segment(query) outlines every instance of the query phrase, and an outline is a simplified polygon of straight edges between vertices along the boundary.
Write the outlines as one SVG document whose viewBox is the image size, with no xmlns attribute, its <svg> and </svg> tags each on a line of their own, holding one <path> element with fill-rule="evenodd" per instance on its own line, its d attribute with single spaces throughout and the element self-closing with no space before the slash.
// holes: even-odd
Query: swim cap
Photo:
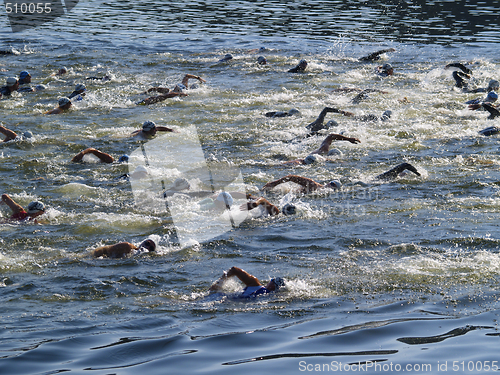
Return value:
<svg viewBox="0 0 500 375">
<path fill-rule="evenodd" d="M 75 88 L 75 91 L 82 91 L 86 90 L 86 86 L 83 84 L 77 84 Z"/>
<path fill-rule="evenodd" d="M 293 108 L 289 110 L 288 113 L 290 116 L 295 115 L 296 115 L 300 114 L 299 110 L 298 110 L 294 108 Z"/>
<path fill-rule="evenodd" d="M 121 156 L 118 160 L 119 163 L 128 162 L 129 160 L 129 156 L 125 154 Z"/>
<path fill-rule="evenodd" d="M 333 127 L 337 127 L 339 124 L 334 120 L 330 120 L 326 123 L 326 127 L 327 129 L 333 126 Z"/>
<path fill-rule="evenodd" d="M 71 100 L 67 98 L 60 98 L 58 101 L 58 105 L 61 107 L 66 105 L 72 102 L 71 101 Z"/>
<path fill-rule="evenodd" d="M 500 82 L 496 80 L 492 79 L 493 80 L 490 80 L 488 85 L 488 89 L 492 90 L 500 88 Z"/>
<path fill-rule="evenodd" d="M 139 248 L 144 248 L 151 252 L 155 251 L 156 247 L 156 245 L 154 241 L 150 239 L 144 241 L 140 244 Z"/>
<path fill-rule="evenodd" d="M 388 63 L 387 63 L 383 65 L 382 68 L 384 70 L 388 70 L 393 69 L 392 65 Z"/>
<path fill-rule="evenodd" d="M 342 150 L 341 152 L 338 148 L 334 148 L 329 151 L 327 155 L 330 156 L 341 156 L 343 155 Z"/>
<path fill-rule="evenodd" d="M 7 77 L 6 84 L 9 88 L 10 87 L 14 86 L 18 81 L 15 77 L 9 77 L 8 79 Z"/>
<path fill-rule="evenodd" d="M 286 285 L 286 283 L 284 279 L 280 277 L 276 277 L 270 280 L 273 281 L 275 285 L 275 291 L 279 291 L 278 290 L 285 287 Z"/>
<path fill-rule="evenodd" d="M 21 72 L 20 73 L 19 78 L 22 79 L 26 78 L 26 77 L 30 76 L 30 73 L 27 71 L 23 71 Z"/>
<path fill-rule="evenodd" d="M 29 214 L 33 214 L 45 210 L 45 207 L 43 203 L 38 201 L 34 201 L 30 203 L 27 208 L 27 213 Z"/>
<path fill-rule="evenodd" d="M 328 184 L 329 187 L 336 190 L 341 189 L 342 185 L 340 181 L 336 180 L 332 180 L 334 181 L 330 181 Z"/>
<path fill-rule="evenodd" d="M 385 121 L 391 118 L 392 114 L 392 111 L 391 110 L 387 110 L 382 114 L 381 119 L 383 121 Z"/>
<path fill-rule="evenodd" d="M 266 58 L 262 56 L 259 56 L 257 60 L 258 63 L 262 65 L 266 64 L 267 62 Z"/>
<path fill-rule="evenodd" d="M 23 133 L 23 137 L 26 138 L 32 138 L 33 136 L 32 132 L 31 131 L 27 131 Z"/>
<path fill-rule="evenodd" d="M 173 185 L 173 189 L 178 191 L 188 189 L 190 188 L 190 185 L 187 179 L 183 178 L 179 178 L 175 180 Z"/>
<path fill-rule="evenodd" d="M 39 84 L 35 86 L 36 90 L 38 91 L 45 90 L 46 88 L 46 86 L 42 84 Z"/>
<path fill-rule="evenodd" d="M 216 199 L 216 201 L 217 201 L 225 203 L 227 205 L 231 206 L 233 203 L 233 199 L 231 195 L 229 193 L 225 192 L 220 192 Z"/>
<path fill-rule="evenodd" d="M 285 215 L 292 215 L 296 213 L 296 209 L 295 205 L 288 203 L 289 204 L 285 204 L 282 209 L 282 213 Z"/>
<path fill-rule="evenodd" d="M 146 132 L 149 132 L 156 128 L 156 124 L 154 122 L 150 121 L 145 121 L 142 126 L 142 130 Z"/>
<path fill-rule="evenodd" d="M 315 163 L 317 160 L 316 156 L 312 155 L 308 155 L 304 160 L 304 164 L 308 165 L 311 164 Z"/>
<path fill-rule="evenodd" d="M 486 99 L 488 100 L 489 99 L 495 101 L 498 99 L 498 94 L 496 92 L 492 91 L 491 90 L 488 94 Z"/>
<path fill-rule="evenodd" d="M 301 59 L 303 60 L 300 60 L 298 65 L 301 66 L 305 66 L 303 65 L 307 66 L 307 61 L 305 59 Z"/>
</svg>

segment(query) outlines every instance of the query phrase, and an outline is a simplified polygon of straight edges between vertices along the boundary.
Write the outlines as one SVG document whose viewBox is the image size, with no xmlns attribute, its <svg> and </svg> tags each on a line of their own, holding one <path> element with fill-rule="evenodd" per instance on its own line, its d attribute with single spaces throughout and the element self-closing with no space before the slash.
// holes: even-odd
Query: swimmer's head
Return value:
<svg viewBox="0 0 500 375">
<path fill-rule="evenodd" d="M 220 202 L 219 203 L 219 204 L 223 204 L 226 206 L 230 206 L 232 205 L 234 201 L 231 195 L 232 194 L 230 194 L 226 192 L 221 192 L 217 197 L 214 203 Z"/>
<path fill-rule="evenodd" d="M 27 131 L 23 133 L 23 138 L 28 139 L 32 138 L 33 137 L 33 133 L 31 131 Z"/>
<path fill-rule="evenodd" d="M 150 133 L 156 130 L 156 124 L 152 121 L 145 121 L 142 126 L 142 131 L 148 133 Z"/>
<path fill-rule="evenodd" d="M 490 102 L 495 102 L 498 98 L 498 94 L 496 92 L 492 91 L 490 91 L 487 96 L 485 101 Z"/>
<path fill-rule="evenodd" d="M 265 57 L 263 56 L 259 56 L 257 60 L 258 64 L 263 65 L 267 64 L 267 61 Z"/>
<path fill-rule="evenodd" d="M 60 75 L 66 74 L 68 70 L 67 69 L 67 68 L 63 66 L 64 67 L 62 67 L 58 70 L 57 74 Z"/>
<path fill-rule="evenodd" d="M 293 108 L 289 110 L 288 113 L 290 116 L 295 115 L 299 115 L 300 113 L 300 111 L 294 108 Z"/>
<path fill-rule="evenodd" d="M 143 248 L 149 251 L 150 252 L 154 252 L 156 249 L 156 245 L 154 241 L 150 239 L 144 241 L 140 244 L 139 248 Z"/>
<path fill-rule="evenodd" d="M 39 201 L 34 201 L 30 203 L 29 204 L 27 208 L 27 213 L 31 215 L 38 215 L 42 214 L 45 210 L 45 207 L 43 203 Z"/>
<path fill-rule="evenodd" d="M 83 84 L 77 84 L 74 91 L 80 92 L 79 93 L 84 91 L 86 90 L 86 86 Z"/>
<path fill-rule="evenodd" d="M 326 123 L 326 127 L 327 129 L 331 127 L 337 127 L 339 124 L 334 120 L 330 120 Z"/>
<path fill-rule="evenodd" d="M 328 187 L 330 187 L 332 189 L 337 190 L 341 189 L 342 185 L 340 181 L 336 180 L 333 180 L 328 183 Z"/>
<path fill-rule="evenodd" d="M 233 57 L 232 55 L 228 53 L 228 54 L 225 55 L 224 58 L 223 58 L 220 60 L 219 61 L 223 62 L 228 61 L 234 58 Z"/>
<path fill-rule="evenodd" d="M 6 85 L 7 87 L 11 87 L 15 86 L 18 82 L 18 80 L 14 77 L 8 77 L 6 81 Z"/>
<path fill-rule="evenodd" d="M 381 119 L 382 121 L 386 121 L 390 119 L 392 115 L 392 111 L 391 110 L 387 110 L 382 114 Z"/>
<path fill-rule="evenodd" d="M 125 163 L 129 161 L 129 156 L 126 154 L 125 154 L 121 156 L 118 160 L 119 163 Z"/>
<path fill-rule="evenodd" d="M 489 81 L 488 88 L 489 91 L 498 90 L 500 87 L 500 82 L 497 80 L 492 79 L 492 80 Z"/>
<path fill-rule="evenodd" d="M 21 71 L 19 75 L 19 79 L 27 82 L 28 84 L 31 80 L 31 76 L 29 72 L 27 71 Z"/>
<path fill-rule="evenodd" d="M 343 155 L 342 151 L 337 148 L 334 148 L 329 151 L 327 155 L 330 156 L 341 156 Z"/>
<path fill-rule="evenodd" d="M 272 279 L 271 279 L 267 286 L 265 287 L 271 291 L 278 291 L 286 287 L 286 280 L 280 277 L 276 277 Z"/>
<path fill-rule="evenodd" d="M 312 155 L 308 155 L 304 160 L 304 164 L 308 165 L 311 164 L 315 163 L 317 160 L 316 156 Z"/>
<path fill-rule="evenodd" d="M 388 63 L 387 63 L 383 65 L 382 64 L 382 69 L 387 71 L 388 70 L 393 69 L 392 65 Z"/>
<path fill-rule="evenodd" d="M 177 84 L 173 90 L 175 92 L 182 92 L 182 91 L 187 89 L 187 87 L 185 85 L 181 84 Z"/>
<path fill-rule="evenodd" d="M 179 178 L 174 181 L 172 189 L 178 191 L 183 190 L 190 189 L 190 185 L 187 179 L 183 178 Z"/>
<path fill-rule="evenodd" d="M 282 209 L 282 213 L 285 215 L 294 215 L 296 212 L 296 206 L 292 204 L 288 203 L 289 204 L 285 204 Z"/>
<path fill-rule="evenodd" d="M 59 99 L 58 102 L 59 107 L 68 107 L 72 105 L 71 100 L 65 97 L 63 97 Z"/>
</svg>

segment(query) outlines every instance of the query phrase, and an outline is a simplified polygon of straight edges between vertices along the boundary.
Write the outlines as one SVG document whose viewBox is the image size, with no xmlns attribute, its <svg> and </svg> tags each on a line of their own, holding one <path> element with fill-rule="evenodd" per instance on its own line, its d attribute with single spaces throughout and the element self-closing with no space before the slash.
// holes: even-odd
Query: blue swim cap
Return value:
<svg viewBox="0 0 500 375">
<path fill-rule="evenodd" d="M 129 160 L 129 156 L 125 154 L 121 156 L 118 161 L 119 163 L 128 162 Z"/>
<path fill-rule="evenodd" d="M 30 74 L 28 71 L 22 71 L 19 76 L 20 79 L 23 79 L 31 75 Z"/>
<path fill-rule="evenodd" d="M 487 99 L 491 99 L 496 101 L 498 98 L 498 94 L 496 92 L 492 91 L 490 91 L 487 96 Z"/>
</svg>

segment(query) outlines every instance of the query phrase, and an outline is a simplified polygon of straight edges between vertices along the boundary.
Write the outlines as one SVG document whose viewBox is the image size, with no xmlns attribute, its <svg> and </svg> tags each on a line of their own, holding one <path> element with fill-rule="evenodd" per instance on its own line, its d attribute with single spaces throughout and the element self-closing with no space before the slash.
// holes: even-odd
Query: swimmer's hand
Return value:
<svg viewBox="0 0 500 375">
<path fill-rule="evenodd" d="M 358 139 L 353 137 L 347 137 L 346 140 L 349 141 L 349 142 L 355 144 L 360 143 L 362 142 Z"/>
</svg>

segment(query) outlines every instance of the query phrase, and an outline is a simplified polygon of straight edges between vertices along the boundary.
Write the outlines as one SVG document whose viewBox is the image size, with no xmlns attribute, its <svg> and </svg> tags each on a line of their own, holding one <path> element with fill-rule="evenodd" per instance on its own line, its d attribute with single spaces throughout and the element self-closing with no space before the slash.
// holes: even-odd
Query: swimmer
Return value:
<svg viewBox="0 0 500 375">
<path fill-rule="evenodd" d="M 90 76 L 92 77 L 87 77 L 86 80 L 104 81 L 103 82 L 109 81 L 111 80 L 111 76 L 107 75 L 106 75 L 102 77 Z"/>
<path fill-rule="evenodd" d="M 375 61 L 379 60 L 381 55 L 385 53 L 392 52 L 393 52 L 397 51 L 393 48 L 387 48 L 389 49 L 384 49 L 370 54 L 366 56 L 359 58 L 359 61 Z"/>
<path fill-rule="evenodd" d="M 6 85 L 0 88 L 0 92 L 2 95 L 2 97 L 10 97 L 12 93 L 13 92 L 18 90 L 19 88 L 19 81 L 14 77 L 8 77 L 6 81 Z"/>
<path fill-rule="evenodd" d="M 96 156 L 101 162 L 108 163 L 112 163 L 114 162 L 114 158 L 110 155 L 94 148 L 87 148 L 79 153 L 73 157 L 71 161 L 74 162 L 79 162 L 83 161 L 84 156 L 88 154 L 91 154 Z M 118 162 L 120 163 L 124 162 L 128 162 L 129 158 L 128 155 L 123 155 L 119 158 Z"/>
<path fill-rule="evenodd" d="M 324 120 L 326 116 L 327 113 L 339 113 L 345 116 L 355 116 L 352 113 L 336 109 L 335 108 L 325 107 L 321 112 L 317 119 L 305 127 L 310 130 L 311 134 L 315 134 L 321 130 L 330 128 L 329 127 L 327 122 L 327 126 L 324 125 Z"/>
<path fill-rule="evenodd" d="M 383 122 L 387 121 L 391 118 L 392 114 L 392 110 L 385 110 L 381 116 L 377 116 L 373 114 L 362 115 L 358 116 L 350 112 L 344 112 L 343 115 L 351 118 L 357 121 L 368 122 L 382 121 Z"/>
<path fill-rule="evenodd" d="M 82 84 L 77 84 L 75 87 L 74 91 L 69 95 L 68 96 L 69 99 L 72 99 L 76 97 L 76 100 L 82 100 L 86 93 L 86 86 Z"/>
<path fill-rule="evenodd" d="M 20 87 L 16 90 L 19 92 L 33 92 L 40 91 L 46 88 L 42 85 L 37 85 L 34 87 L 30 86 L 31 80 L 32 77 L 28 71 L 21 71 L 19 76 L 19 80 L 18 80 Z M 22 86 L 25 85 L 27 86 Z"/>
<path fill-rule="evenodd" d="M 485 110 L 489 112 L 490 114 L 487 118 L 491 120 L 497 118 L 495 117 L 500 117 L 500 111 L 491 104 L 489 103 L 483 103 L 482 106 Z"/>
<path fill-rule="evenodd" d="M 225 62 L 229 61 L 233 59 L 233 56 L 232 55 L 228 53 L 229 54 L 226 54 L 223 58 L 218 61 L 219 62 Z"/>
<path fill-rule="evenodd" d="M 52 74 L 54 76 L 61 76 L 67 73 L 68 71 L 68 69 L 64 66 L 60 68 L 57 72 Z"/>
<path fill-rule="evenodd" d="M 163 126 L 157 126 L 154 122 L 150 121 L 145 121 L 142 126 L 142 129 L 134 131 L 131 135 L 133 137 L 138 136 L 147 139 L 154 137 L 158 131 L 165 132 L 177 132 L 176 130 Z"/>
<path fill-rule="evenodd" d="M 302 159 L 298 159 L 285 162 L 282 164 L 299 164 L 308 165 L 317 162 L 317 157 L 314 155 L 328 155 L 331 144 L 334 140 L 347 141 L 354 144 L 361 143 L 359 139 L 352 137 L 347 137 L 340 134 L 335 134 L 333 133 L 328 135 L 322 143 L 319 148 L 310 153 L 306 158 Z"/>
<path fill-rule="evenodd" d="M 10 50 L 0 50 L 0 55 L 20 55 L 21 53 L 13 48 L 8 49 Z"/>
<path fill-rule="evenodd" d="M 479 98 L 471 100 L 465 102 L 470 110 L 474 110 L 481 109 L 483 103 L 491 103 L 489 104 L 496 102 L 498 98 L 498 94 L 494 91 L 490 91 L 484 99 Z"/>
<path fill-rule="evenodd" d="M 394 74 L 394 70 L 391 64 L 387 63 L 381 66 L 377 67 L 376 72 L 380 77 L 386 77 L 391 76 Z"/>
<path fill-rule="evenodd" d="M 155 252 L 156 248 L 156 245 L 154 241 L 150 239 L 144 241 L 138 246 L 128 242 L 122 242 L 110 245 L 99 247 L 92 251 L 92 256 L 97 258 L 101 257 L 116 258 L 121 258 L 146 252 Z"/>
<path fill-rule="evenodd" d="M 31 74 L 27 71 L 21 71 L 19 75 L 19 84 L 22 85 L 31 83 Z"/>
<path fill-rule="evenodd" d="M 181 84 L 176 85 L 174 89 L 170 90 L 169 88 L 163 87 L 154 87 L 147 90 L 145 94 L 152 92 L 160 92 L 161 95 L 149 97 L 137 103 L 139 105 L 148 105 L 160 102 L 165 100 L 169 98 L 180 96 L 188 96 L 188 94 L 184 93 L 183 90 L 187 90 L 189 86 L 189 79 L 197 79 L 201 83 L 207 82 L 201 77 L 190 74 L 186 74 L 183 79 Z M 196 86 L 192 84 L 191 89 L 195 88 Z"/>
<path fill-rule="evenodd" d="M 267 59 L 263 56 L 259 56 L 257 60 L 257 63 L 260 65 L 266 65 L 267 63 Z"/>
<path fill-rule="evenodd" d="M 266 286 L 265 286 L 254 276 L 240 268 L 236 267 L 232 267 L 221 276 L 209 289 L 210 292 L 218 292 L 222 290 L 225 282 L 230 278 L 234 276 L 238 278 L 245 286 L 242 292 L 237 294 L 236 298 L 250 298 L 279 291 L 281 289 L 286 288 L 286 282 L 283 278 L 279 277 L 272 278 Z"/>
<path fill-rule="evenodd" d="M 325 184 L 321 184 L 309 178 L 295 175 L 288 175 L 277 180 L 270 182 L 263 186 L 262 191 L 270 190 L 283 183 L 289 182 L 293 182 L 301 186 L 302 186 L 301 193 L 309 193 L 320 190 L 327 189 L 332 189 L 336 190 L 341 188 L 341 182 L 334 180 Z M 375 180 L 387 181 L 395 179 L 407 170 L 408 170 L 420 177 L 420 174 L 415 167 L 408 163 L 403 163 L 388 171 L 375 177 Z"/>
<path fill-rule="evenodd" d="M 307 67 L 308 65 L 307 61 L 303 59 L 298 63 L 298 65 L 288 71 L 288 73 L 303 73 Z"/>
<path fill-rule="evenodd" d="M 58 107 L 54 108 L 54 109 L 47 112 L 45 114 L 51 115 L 54 114 L 60 114 L 64 112 L 69 110 L 71 108 L 72 104 L 71 100 L 67 98 L 60 98 L 58 101 Z"/>
<path fill-rule="evenodd" d="M 29 204 L 26 211 L 25 209 L 14 201 L 10 196 L 6 194 L 2 194 L 1 198 L 1 202 L 7 205 L 11 209 L 13 213 L 9 220 L 16 221 L 34 220 L 36 222 L 35 218 L 41 215 L 45 212 L 45 207 L 43 203 L 38 201 L 34 201 Z"/>
<path fill-rule="evenodd" d="M 475 92 L 469 89 L 469 84 L 468 80 L 472 78 L 472 71 L 464 65 L 460 63 L 452 63 L 445 65 L 445 69 L 453 68 L 457 68 L 461 70 L 454 70 L 452 75 L 455 80 L 455 87 L 462 89 L 463 92 Z"/>
<path fill-rule="evenodd" d="M 263 197 L 254 197 L 250 195 L 250 200 L 246 203 L 241 205 L 240 208 L 241 211 L 250 211 L 258 207 L 262 207 L 264 209 L 264 213 L 270 216 L 275 216 L 280 214 L 280 212 L 286 215 L 293 215 L 296 213 L 296 209 L 295 205 L 289 203 L 284 205 L 281 211 L 278 207 L 269 202 L 268 200 Z"/>
<path fill-rule="evenodd" d="M 265 113 L 265 116 L 268 117 L 272 118 L 283 117 L 287 117 L 295 115 L 300 115 L 300 112 L 296 109 L 293 108 L 288 111 L 289 112 L 279 111 L 274 111 Z"/>
</svg>

